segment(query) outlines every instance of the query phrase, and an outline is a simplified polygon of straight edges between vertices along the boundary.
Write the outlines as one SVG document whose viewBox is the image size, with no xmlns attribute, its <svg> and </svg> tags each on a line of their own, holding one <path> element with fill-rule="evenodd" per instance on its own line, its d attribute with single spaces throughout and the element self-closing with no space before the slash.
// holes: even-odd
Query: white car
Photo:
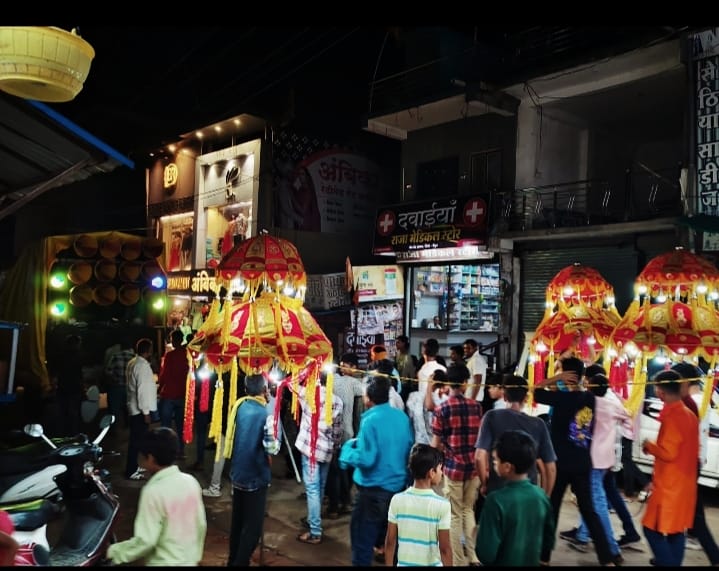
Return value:
<svg viewBox="0 0 719 571">
<path fill-rule="evenodd" d="M 663 407 L 663 402 L 655 397 L 649 397 L 645 399 L 640 424 L 640 436 L 634 440 L 633 449 L 633 458 L 638 467 L 645 473 L 652 474 L 654 457 L 643 454 L 641 443 L 646 439 L 656 441 L 660 424 L 657 418 Z M 710 431 L 708 442 L 707 462 L 701 469 L 699 480 L 699 484 L 713 488 L 719 488 L 719 415 L 715 407 L 719 397 L 715 391 L 711 406 L 706 413 L 710 415 Z"/>
</svg>

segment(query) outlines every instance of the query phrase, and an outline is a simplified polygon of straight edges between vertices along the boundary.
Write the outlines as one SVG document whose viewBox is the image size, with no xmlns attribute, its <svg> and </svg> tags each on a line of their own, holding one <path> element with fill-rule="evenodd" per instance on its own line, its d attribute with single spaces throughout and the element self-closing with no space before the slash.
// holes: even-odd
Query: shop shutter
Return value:
<svg viewBox="0 0 719 571">
<path fill-rule="evenodd" d="M 641 270 L 638 266 L 638 253 L 632 245 L 627 247 L 607 247 L 540 250 L 524 252 L 521 257 L 520 316 L 521 331 L 534 331 L 544 315 L 546 287 L 552 278 L 562 269 L 576 262 L 596 269 L 614 288 L 617 307 L 621 315 L 626 310 L 633 296 L 633 284 L 636 277 Z"/>
</svg>

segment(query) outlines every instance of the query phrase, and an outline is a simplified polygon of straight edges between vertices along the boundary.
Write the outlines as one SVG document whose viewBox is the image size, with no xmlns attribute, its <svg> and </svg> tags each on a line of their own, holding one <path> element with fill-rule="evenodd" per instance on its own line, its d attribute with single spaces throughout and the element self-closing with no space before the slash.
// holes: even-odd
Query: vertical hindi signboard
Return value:
<svg viewBox="0 0 719 571">
<path fill-rule="evenodd" d="M 696 165 L 697 213 L 713 216 L 719 216 L 719 54 L 716 40 L 719 30 L 713 29 L 695 34 L 693 40 L 693 51 L 695 74 L 696 128 Z M 702 251 L 719 251 L 719 234 L 703 232 Z"/>
</svg>

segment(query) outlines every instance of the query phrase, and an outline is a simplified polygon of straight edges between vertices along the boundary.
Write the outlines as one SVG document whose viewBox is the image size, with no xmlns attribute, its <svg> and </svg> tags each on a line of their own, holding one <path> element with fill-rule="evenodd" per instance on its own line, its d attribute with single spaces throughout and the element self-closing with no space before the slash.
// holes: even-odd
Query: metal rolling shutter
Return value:
<svg viewBox="0 0 719 571">
<path fill-rule="evenodd" d="M 525 252 L 521 257 L 520 320 L 521 331 L 534 331 L 544 315 L 546 287 L 553 277 L 562 269 L 576 262 L 596 269 L 614 288 L 617 308 L 621 314 L 626 310 L 633 296 L 633 284 L 636 277 L 641 270 L 638 266 L 638 253 L 632 245 L 627 247 L 614 247 L 558 249 Z"/>
</svg>

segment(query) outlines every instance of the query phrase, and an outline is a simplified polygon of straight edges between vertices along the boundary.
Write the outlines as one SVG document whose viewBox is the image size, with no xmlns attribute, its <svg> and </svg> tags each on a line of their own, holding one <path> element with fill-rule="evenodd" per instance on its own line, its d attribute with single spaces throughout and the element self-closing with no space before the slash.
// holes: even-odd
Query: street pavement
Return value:
<svg viewBox="0 0 719 571">
<path fill-rule="evenodd" d="M 295 537 L 303 530 L 299 519 L 306 515 L 306 502 L 301 497 L 304 487 L 295 480 L 284 478 L 286 469 L 284 453 L 280 452 L 273 460 L 273 480 L 268 497 L 267 513 L 264 524 L 263 549 L 258 548 L 253 557 L 253 565 L 276 566 L 351 566 L 349 527 L 350 515 L 345 515 L 335 520 L 323 519 L 323 542 L 319 545 L 309 545 L 298 542 Z M 230 483 L 223 477 L 222 496 L 217 498 L 205 498 L 208 529 L 202 566 L 225 566 L 227 561 L 231 511 Z M 121 502 L 121 513 L 116 532 L 119 541 L 131 537 L 138 497 L 143 482 L 127 481 L 122 476 L 127 433 L 120 431 L 106 442 L 105 449 L 123 451 L 123 456 L 104 458 L 103 465 L 113 473 L 113 487 Z M 593 550 L 588 553 L 581 553 L 569 547 L 567 542 L 558 538 L 551 562 L 552 566 L 599 566 Z M 187 459 L 177 461 L 182 470 L 194 474 L 203 487 L 208 484 L 214 458 L 214 450 L 206 450 L 203 470 L 193 472 L 188 469 L 195 461 L 194 443 L 186 447 Z M 623 550 L 624 566 L 649 566 L 651 552 L 643 539 L 639 550 Z M 561 511 L 558 530 L 566 530 L 576 526 L 578 511 L 568 493 Z M 686 550 L 683 566 L 707 566 L 708 561 L 703 551 Z M 711 499 L 712 507 L 707 509 L 707 520 L 711 529 L 715 530 L 715 537 L 719 538 L 719 510 L 715 507 L 719 502 Z M 628 505 L 641 536 L 642 504 L 634 502 Z M 612 518 L 617 538 L 621 533 L 621 524 L 613 513 Z M 719 497 L 715 492 L 711 492 L 712 499 Z"/>
</svg>

